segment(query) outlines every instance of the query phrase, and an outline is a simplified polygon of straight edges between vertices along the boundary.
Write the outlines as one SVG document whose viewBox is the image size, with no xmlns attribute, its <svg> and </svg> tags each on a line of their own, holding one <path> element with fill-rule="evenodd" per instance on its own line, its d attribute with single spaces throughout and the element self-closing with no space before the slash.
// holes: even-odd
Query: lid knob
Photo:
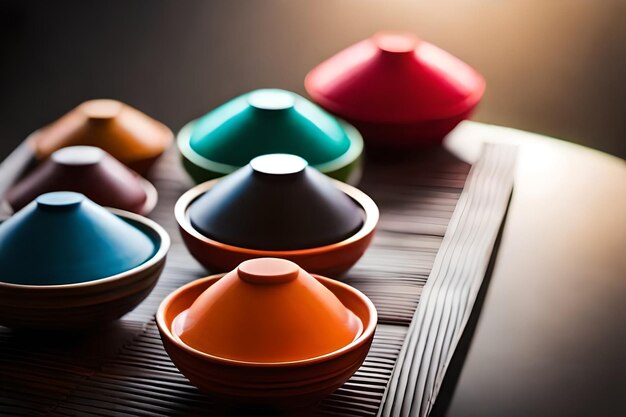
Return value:
<svg viewBox="0 0 626 417">
<path fill-rule="evenodd" d="M 100 162 L 104 158 L 105 154 L 103 150 L 97 147 L 89 146 L 72 146 L 70 147 L 63 148 L 53 153 L 51 157 L 53 161 L 61 165 L 70 166 L 85 166 L 94 165 Z"/>
<path fill-rule="evenodd" d="M 293 280 L 298 277 L 300 269 L 297 264 L 284 259 L 272 258 L 256 258 L 244 262 L 239 265 L 237 271 L 240 278 L 246 282 L 251 284 L 272 285 L 285 283 Z"/>
<path fill-rule="evenodd" d="M 82 104 L 80 108 L 87 118 L 91 120 L 109 120 L 114 118 L 122 111 L 122 103 L 118 101 L 109 99 L 97 99 L 88 101 Z"/>
<path fill-rule="evenodd" d="M 303 171 L 307 166 L 308 164 L 306 160 L 296 155 L 286 154 L 268 154 L 256 157 L 250 161 L 250 165 L 255 173 L 270 175 L 289 175 L 296 174 Z"/>
<path fill-rule="evenodd" d="M 293 94 L 287 91 L 278 89 L 261 89 L 251 92 L 248 96 L 248 103 L 253 107 L 262 110 L 285 110 L 295 106 L 295 98 Z"/>
<path fill-rule="evenodd" d="M 73 192 L 60 191 L 62 192 L 52 192 L 43 194 L 36 198 L 37 206 L 42 209 L 50 211 L 61 210 L 69 210 L 77 207 L 85 200 L 85 196 L 82 194 Z"/>
<path fill-rule="evenodd" d="M 373 39 L 377 47 L 382 51 L 389 54 L 399 55 L 412 53 L 416 48 L 419 42 L 419 38 L 415 35 L 409 32 L 379 32 L 374 35 Z"/>
</svg>

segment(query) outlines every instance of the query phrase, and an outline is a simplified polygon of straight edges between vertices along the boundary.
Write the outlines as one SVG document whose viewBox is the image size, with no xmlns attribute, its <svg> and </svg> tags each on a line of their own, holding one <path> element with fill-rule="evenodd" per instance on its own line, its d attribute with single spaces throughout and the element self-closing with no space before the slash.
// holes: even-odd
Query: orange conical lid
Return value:
<svg viewBox="0 0 626 417">
<path fill-rule="evenodd" d="M 161 154 L 172 140 L 173 134 L 166 126 L 134 108 L 116 100 L 100 99 L 86 101 L 51 124 L 40 130 L 33 138 L 37 158 L 46 158 L 58 149 L 69 146 L 83 145 L 100 147 L 122 162 L 128 165 L 138 160 L 155 157 Z"/>
<path fill-rule="evenodd" d="M 190 307 L 176 318 L 173 324 L 173 331 L 185 344 L 199 351 L 223 358 L 248 362 L 269 363 L 297 361 L 316 357 L 333 352 L 351 343 L 362 331 L 362 324 L 359 318 L 347 308 L 341 302 L 332 292 L 293 262 L 275 258 L 258 258 L 245 261 L 202 293 Z"/>
</svg>

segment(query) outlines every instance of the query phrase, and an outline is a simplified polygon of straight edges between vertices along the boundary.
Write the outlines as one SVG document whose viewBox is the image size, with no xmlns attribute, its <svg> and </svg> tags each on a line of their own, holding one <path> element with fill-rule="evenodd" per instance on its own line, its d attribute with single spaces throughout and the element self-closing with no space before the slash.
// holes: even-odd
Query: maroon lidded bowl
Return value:
<svg viewBox="0 0 626 417">
<path fill-rule="evenodd" d="M 6 194 L 6 200 L 14 211 L 18 211 L 40 195 L 51 191 L 72 191 L 81 193 L 100 205 L 130 211 L 141 215 L 145 215 L 152 211 L 157 201 L 157 191 L 151 183 L 131 170 L 100 148 L 88 146 L 74 146 L 60 149 L 54 153 L 31 173 L 13 186 Z"/>
</svg>

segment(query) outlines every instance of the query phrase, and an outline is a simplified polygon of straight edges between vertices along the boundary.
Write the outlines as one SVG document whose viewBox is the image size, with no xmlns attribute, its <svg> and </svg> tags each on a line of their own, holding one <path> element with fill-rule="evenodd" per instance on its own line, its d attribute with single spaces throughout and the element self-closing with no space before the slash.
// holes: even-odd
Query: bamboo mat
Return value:
<svg viewBox="0 0 626 417">
<path fill-rule="evenodd" d="M 512 154 L 500 151 L 504 147 L 490 145 L 474 169 L 441 149 L 435 149 L 391 163 L 383 158 L 367 162 L 360 187 L 376 201 L 381 211 L 379 227 L 371 247 L 359 263 L 341 279 L 358 288 L 370 297 L 379 311 L 379 323 L 372 348 L 363 366 L 345 385 L 318 405 L 310 414 L 341 416 L 406 415 L 405 410 L 427 412 L 427 404 L 434 399 L 447 362 L 451 356 L 484 274 L 482 259 L 489 259 L 495 239 L 491 232 L 499 227 L 507 207 L 501 200 L 510 195 L 512 183 Z M 172 237 L 172 246 L 163 275 L 151 295 L 136 309 L 121 319 L 85 335 L 17 334 L 0 326 L 0 415 L 32 416 L 117 415 L 155 416 L 235 415 L 249 414 L 252 410 L 223 410 L 208 397 L 200 393 L 176 370 L 163 350 L 153 318 L 159 303 L 171 290 L 208 273 L 185 252 L 173 215 L 174 202 L 191 184 L 182 171 L 174 151 L 164 155 L 150 179 L 159 189 L 159 203 L 151 217 L 165 227 Z M 418 368 L 427 353 L 425 348 L 415 352 L 415 344 L 425 328 L 420 299 L 428 295 L 426 306 L 437 305 L 433 283 L 446 282 L 449 263 L 470 269 L 471 285 L 464 281 L 466 274 L 455 280 L 463 290 L 453 289 L 456 319 L 437 346 L 444 354 L 430 369 L 438 369 L 436 373 Z M 0 166 L 0 194 L 3 180 L 18 170 L 26 149 L 18 150 Z M 473 250 L 454 251 L 456 247 L 474 247 L 467 233 L 476 234 L 482 243 Z M 430 384 L 413 384 L 414 372 L 423 373 Z M 455 238 L 459 225 L 473 223 L 473 228 L 461 233 L 462 239 Z M 451 257 L 441 257 L 442 241 L 447 253 L 456 253 Z M 258 413 L 272 414 L 267 410 L 254 410 Z M 474 226 L 477 216 L 484 221 Z M 402 371 L 412 374 L 407 379 Z"/>
</svg>

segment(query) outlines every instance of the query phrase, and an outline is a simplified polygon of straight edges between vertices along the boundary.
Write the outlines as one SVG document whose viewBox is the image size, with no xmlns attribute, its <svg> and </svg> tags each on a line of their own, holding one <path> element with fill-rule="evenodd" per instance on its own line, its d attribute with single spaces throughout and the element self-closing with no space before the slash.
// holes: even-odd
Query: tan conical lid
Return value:
<svg viewBox="0 0 626 417">
<path fill-rule="evenodd" d="M 158 157 L 169 145 L 173 139 L 173 134 L 169 128 L 136 109 L 116 100 L 100 99 L 85 102 L 35 134 L 33 140 L 36 156 L 40 159 L 46 158 L 58 149 L 69 146 L 83 145 L 100 147 L 125 164 L 130 165 L 138 161 Z"/>
</svg>

